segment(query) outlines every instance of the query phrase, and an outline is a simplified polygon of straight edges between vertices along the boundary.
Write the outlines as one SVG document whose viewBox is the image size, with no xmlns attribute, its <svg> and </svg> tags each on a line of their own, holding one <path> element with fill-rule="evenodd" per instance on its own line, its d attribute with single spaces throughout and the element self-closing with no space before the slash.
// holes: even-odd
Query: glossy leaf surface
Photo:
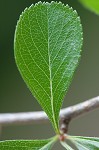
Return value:
<svg viewBox="0 0 99 150">
<path fill-rule="evenodd" d="M 74 150 L 74 149 L 70 147 L 67 143 L 63 142 L 61 142 L 62 146 L 67 150 Z"/>
<path fill-rule="evenodd" d="M 73 143 L 75 144 L 78 149 L 79 150 L 99 150 L 99 138 L 93 137 L 82 137 L 77 136 L 70 138 Z"/>
<path fill-rule="evenodd" d="M 82 28 L 80 20 L 75 10 L 74 12 L 69 6 L 65 6 L 61 3 L 54 2 L 48 3 L 44 3 L 40 2 L 35 5 L 33 5 L 25 10 L 20 17 L 16 28 L 14 45 L 15 49 L 15 55 L 16 63 L 21 74 L 24 80 L 29 88 L 44 110 L 47 114 L 54 127 L 55 131 L 59 134 L 59 114 L 63 99 L 66 93 L 71 81 L 74 71 L 77 66 L 80 55 L 82 43 Z"/>
</svg>

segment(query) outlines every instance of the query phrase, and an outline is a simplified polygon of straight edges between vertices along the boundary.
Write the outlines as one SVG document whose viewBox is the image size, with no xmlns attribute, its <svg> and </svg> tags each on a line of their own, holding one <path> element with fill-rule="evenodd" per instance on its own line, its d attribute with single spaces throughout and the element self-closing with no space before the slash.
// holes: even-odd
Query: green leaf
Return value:
<svg viewBox="0 0 99 150">
<path fill-rule="evenodd" d="M 79 0 L 82 4 L 84 6 L 88 9 L 95 13 L 99 15 L 99 0 Z"/>
<path fill-rule="evenodd" d="M 82 27 L 80 21 L 80 19 L 75 11 L 67 5 L 65 6 L 61 3 L 54 2 L 48 3 L 44 3 L 40 2 L 35 5 L 33 5 L 25 10 L 20 17 L 16 28 L 14 45 L 15 51 L 15 57 L 16 63 L 21 74 L 24 80 L 29 88 L 44 110 L 47 114 L 54 127 L 56 132 L 59 133 L 59 112 L 65 95 L 70 84 L 71 80 L 79 59 L 81 50 L 82 42 Z"/>
<path fill-rule="evenodd" d="M 99 138 L 93 137 L 88 137 L 74 136 L 70 136 L 70 140 L 74 143 L 79 150 L 99 150 Z"/>
<path fill-rule="evenodd" d="M 69 150 L 74 150 L 74 149 L 70 147 L 67 143 L 61 141 L 62 146 L 66 149 Z"/>
<path fill-rule="evenodd" d="M 0 150 L 50 150 L 52 146 L 55 141 L 56 140 L 50 139 L 48 140 L 33 140 L 35 141 L 31 140 L 15 140 L 9 141 L 11 140 L 7 141 L 1 141 L 0 144 Z"/>
</svg>

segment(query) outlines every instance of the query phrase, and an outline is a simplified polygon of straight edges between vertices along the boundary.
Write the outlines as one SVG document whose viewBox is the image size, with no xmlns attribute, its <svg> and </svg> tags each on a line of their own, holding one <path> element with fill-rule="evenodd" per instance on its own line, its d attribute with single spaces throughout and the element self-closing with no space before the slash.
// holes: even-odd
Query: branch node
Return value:
<svg viewBox="0 0 99 150">
<path fill-rule="evenodd" d="M 61 126 L 60 129 L 63 134 L 66 134 L 68 131 L 69 124 L 71 120 L 70 116 L 69 118 L 64 118 L 66 117 L 62 118 L 61 122 Z"/>
</svg>

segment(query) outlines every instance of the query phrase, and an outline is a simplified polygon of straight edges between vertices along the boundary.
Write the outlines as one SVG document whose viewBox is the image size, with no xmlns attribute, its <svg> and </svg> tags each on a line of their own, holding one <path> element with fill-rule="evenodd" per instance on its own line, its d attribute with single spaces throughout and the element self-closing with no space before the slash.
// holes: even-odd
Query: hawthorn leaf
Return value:
<svg viewBox="0 0 99 150">
<path fill-rule="evenodd" d="M 40 2 L 31 6 L 24 11 L 20 17 L 16 27 L 14 45 L 14 50 L 16 63 L 21 74 L 23 78 L 30 90 L 34 96 L 38 101 L 48 116 L 53 125 L 56 132 L 59 133 L 59 114 L 63 99 L 66 93 L 71 81 L 74 72 L 76 67 L 77 67 L 80 56 L 81 49 L 82 43 L 82 27 L 80 22 L 80 18 L 78 16 L 76 11 L 75 11 L 67 5 L 65 7 L 60 1 L 59 3 L 55 2 L 47 3 L 49 2 Z"/>
<path fill-rule="evenodd" d="M 79 150 L 99 150 L 99 138 L 93 137 L 87 137 L 75 136 L 71 136 L 70 139 L 76 146 L 78 149 Z"/>
<path fill-rule="evenodd" d="M 53 139 L 49 139 L 47 140 L 14 140 L 10 141 L 12 140 L 4 141 L 0 141 L 0 150 L 2 149 L 3 150 L 50 150 L 52 146 L 55 141 Z"/>
<path fill-rule="evenodd" d="M 99 15 L 99 0 L 79 0 L 83 6 L 84 6 L 91 11 Z"/>
</svg>

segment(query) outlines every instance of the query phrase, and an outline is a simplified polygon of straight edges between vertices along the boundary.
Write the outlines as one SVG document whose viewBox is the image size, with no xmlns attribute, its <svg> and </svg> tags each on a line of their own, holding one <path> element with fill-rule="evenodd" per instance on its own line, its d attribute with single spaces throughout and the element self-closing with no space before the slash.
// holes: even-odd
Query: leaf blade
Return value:
<svg viewBox="0 0 99 150">
<path fill-rule="evenodd" d="M 77 66 L 82 44 L 82 28 L 77 13 L 67 6 L 65 6 L 61 3 L 54 2 L 50 3 L 45 3 L 39 2 L 39 3 L 28 8 L 23 12 L 18 22 L 15 34 L 15 42 L 14 47 L 15 59 L 19 70 L 22 76 L 29 88 L 32 93 L 38 101 L 47 114 L 53 125 L 56 132 L 59 133 L 59 113 L 62 103 L 63 99 L 68 88 L 70 84 L 74 71 Z"/>
<path fill-rule="evenodd" d="M 61 142 L 61 144 L 65 149 L 70 150 L 74 150 L 74 149 L 70 147 L 67 143 L 63 142 Z"/>
<path fill-rule="evenodd" d="M 70 136 L 70 140 L 76 145 L 79 150 L 83 150 L 83 149 L 87 150 L 91 149 L 92 150 L 98 150 L 99 148 L 99 138 L 93 137 L 89 137 L 75 136 Z"/>
<path fill-rule="evenodd" d="M 0 141 L 0 149 L 5 150 L 46 150 L 44 149 L 49 150 L 50 150 L 52 146 L 55 141 L 53 139 L 50 139 L 46 140 L 33 140 L 35 141 L 31 140 L 15 140 L 9 141 L 11 140 L 7 141 Z"/>
</svg>

